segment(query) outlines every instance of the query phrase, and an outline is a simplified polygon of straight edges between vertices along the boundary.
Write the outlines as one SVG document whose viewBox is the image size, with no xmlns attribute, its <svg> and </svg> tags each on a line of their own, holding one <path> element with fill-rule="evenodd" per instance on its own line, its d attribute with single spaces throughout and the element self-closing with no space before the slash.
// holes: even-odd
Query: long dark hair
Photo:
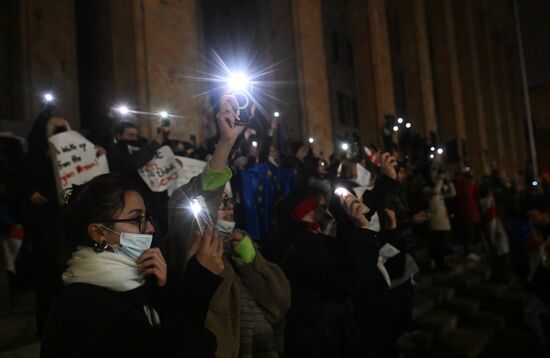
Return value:
<svg viewBox="0 0 550 358">
<path fill-rule="evenodd" d="M 42 110 L 37 116 L 27 136 L 28 150 L 29 154 L 34 155 L 46 155 L 49 147 L 47 137 L 46 130 L 48 121 L 52 118 L 52 114 L 50 110 Z"/>
<path fill-rule="evenodd" d="M 92 223 L 98 223 L 113 219 L 117 213 L 123 209 L 125 205 L 125 194 L 129 191 L 138 191 L 125 177 L 115 174 L 104 174 L 96 177 L 86 184 L 81 186 L 73 186 L 67 199 L 66 214 L 67 226 L 69 237 L 76 245 L 82 245 L 89 246 L 93 243 L 87 232 L 88 225 Z"/>
</svg>

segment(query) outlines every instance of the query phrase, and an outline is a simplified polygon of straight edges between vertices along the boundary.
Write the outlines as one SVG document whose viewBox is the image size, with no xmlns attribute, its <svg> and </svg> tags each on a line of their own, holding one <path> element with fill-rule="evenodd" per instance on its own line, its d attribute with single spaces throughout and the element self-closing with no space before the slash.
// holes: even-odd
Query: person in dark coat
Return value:
<svg viewBox="0 0 550 358">
<path fill-rule="evenodd" d="M 368 345 L 369 341 L 361 341 L 361 330 L 356 315 L 355 299 L 370 294 L 374 296 L 384 295 L 387 287 L 377 266 L 379 246 L 379 240 L 376 233 L 366 229 L 368 222 L 363 214 L 367 208 L 351 194 L 342 203 L 346 214 L 354 224 L 349 237 L 337 238 L 325 235 L 329 230 L 332 217 L 328 211 L 328 200 L 324 191 L 312 188 L 295 191 L 279 204 L 279 222 L 266 246 L 267 254 L 281 265 L 291 284 L 292 304 L 287 316 L 287 325 L 285 339 L 285 352 L 287 357 L 352 357 L 363 356 L 364 345 Z"/>
<path fill-rule="evenodd" d="M 110 171 L 113 173 L 118 173 L 127 177 L 143 196 L 146 204 L 157 224 L 157 228 L 156 237 L 161 238 L 167 233 L 167 212 L 168 196 L 166 192 L 152 192 L 139 175 L 138 171 L 154 158 L 158 149 L 162 147 L 165 143 L 168 144 L 169 131 L 168 127 L 162 126 L 154 139 L 148 142 L 143 142 L 138 139 L 138 128 L 134 123 L 127 122 L 120 122 L 115 128 L 115 136 L 116 142 L 108 149 L 107 156 Z"/>
<path fill-rule="evenodd" d="M 38 333 L 41 335 L 49 309 L 58 292 L 62 288 L 61 275 L 64 269 L 66 259 L 70 256 L 70 246 L 65 238 L 61 220 L 61 212 L 55 179 L 54 170 L 49 152 L 48 138 L 52 135 L 69 130 L 69 124 L 62 118 L 53 116 L 49 110 L 45 110 L 38 115 L 27 137 L 28 151 L 24 156 L 17 171 L 18 194 L 19 201 L 27 213 L 25 225 L 26 231 L 25 242 L 19 254 L 18 263 L 21 272 L 28 272 L 32 281 L 36 295 L 36 318 Z"/>
<path fill-rule="evenodd" d="M 223 270 L 222 252 L 224 247 L 217 234 L 210 230 L 206 231 L 200 246 L 187 263 L 187 269 L 183 277 L 178 277 L 178 272 L 167 274 L 167 266 L 160 249 L 150 247 L 154 230 L 142 197 L 126 179 L 118 175 L 104 174 L 93 179 L 86 185 L 74 189 L 69 200 L 68 234 L 77 246 L 63 275 L 63 280 L 66 286 L 52 307 L 41 345 L 41 357 L 213 357 L 216 349 L 216 339 L 204 326 L 209 301 L 221 282 L 219 275 Z"/>
</svg>

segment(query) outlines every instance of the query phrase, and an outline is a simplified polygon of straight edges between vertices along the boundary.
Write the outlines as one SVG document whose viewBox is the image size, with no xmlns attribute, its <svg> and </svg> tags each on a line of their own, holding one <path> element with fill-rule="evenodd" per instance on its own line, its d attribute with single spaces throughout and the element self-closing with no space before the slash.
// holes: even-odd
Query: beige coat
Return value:
<svg viewBox="0 0 550 358">
<path fill-rule="evenodd" d="M 281 269 L 276 265 L 265 260 L 261 254 L 256 249 L 256 256 L 253 263 L 242 266 L 232 263 L 230 258 L 224 257 L 225 268 L 221 275 L 224 280 L 216 292 L 210 303 L 210 308 L 204 325 L 216 336 L 218 348 L 215 357 L 224 358 L 235 358 L 239 356 L 240 342 L 240 298 L 239 281 L 241 281 L 255 299 L 258 304 L 267 314 L 267 320 L 273 324 L 281 322 L 290 306 L 290 285 Z"/>
<path fill-rule="evenodd" d="M 449 182 L 445 191 L 443 184 L 443 180 L 440 180 L 435 184 L 434 188 L 427 188 L 426 192 L 429 197 L 429 209 L 432 213 L 429 222 L 430 231 L 451 231 L 451 225 L 447 209 L 445 203 L 445 199 L 454 197 L 456 194 L 455 188 L 452 182 Z"/>
</svg>

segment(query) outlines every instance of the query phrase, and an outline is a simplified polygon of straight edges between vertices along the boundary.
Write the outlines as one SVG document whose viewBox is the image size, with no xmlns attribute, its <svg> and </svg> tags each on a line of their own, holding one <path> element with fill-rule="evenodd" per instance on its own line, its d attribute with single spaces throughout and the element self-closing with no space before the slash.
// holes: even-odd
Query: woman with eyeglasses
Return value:
<svg viewBox="0 0 550 358">
<path fill-rule="evenodd" d="M 233 201 L 229 192 L 225 190 L 217 215 L 216 227 L 224 243 L 224 270 L 221 275 L 224 280 L 211 300 L 205 326 L 216 335 L 218 346 L 216 356 L 222 358 L 253 357 L 278 357 L 282 355 L 283 349 L 284 321 L 285 314 L 290 306 L 290 286 L 283 272 L 277 265 L 266 260 L 262 255 L 250 237 L 245 231 L 235 228 Z M 196 250 L 196 244 L 190 248 L 190 254 Z"/>
<path fill-rule="evenodd" d="M 73 190 L 68 200 L 68 233 L 77 246 L 63 274 L 63 281 L 66 286 L 52 307 L 45 330 L 41 348 L 41 357 L 148 357 L 152 356 L 205 357 L 213 356 L 216 349 L 216 338 L 204 327 L 209 301 L 221 282 L 219 275 L 223 271 L 222 254 L 222 244 L 217 234 L 207 231 L 195 253 L 188 258 L 187 268 L 182 278 L 175 272 L 168 280 L 167 266 L 160 249 L 150 247 L 154 231 L 142 197 L 123 177 L 111 174 L 106 174 L 97 177 L 84 186 Z"/>
<path fill-rule="evenodd" d="M 186 273 L 190 266 L 189 258 L 194 256 L 203 243 L 204 238 L 192 234 L 197 224 L 190 207 L 190 200 L 201 196 L 207 208 L 201 208 L 201 215 L 211 217 L 207 225 L 215 227 L 223 242 L 223 271 L 220 275 L 223 280 L 210 302 L 205 325 L 217 338 L 216 358 L 256 357 L 279 357 L 282 349 L 282 321 L 290 303 L 290 291 L 288 282 L 279 267 L 264 259 L 246 232 L 235 229 L 233 202 L 224 190 L 226 183 L 231 179 L 231 172 L 224 162 L 216 160 L 216 154 L 224 153 L 225 159 L 244 127 L 233 125 L 235 114 L 231 106 L 232 96 L 223 96 L 220 102 L 220 110 L 217 117 L 221 133 L 215 155 L 205 168 L 202 174 L 192 179 L 185 185 L 177 189 L 171 197 L 169 204 L 169 233 L 164 248 L 169 266 Z"/>
</svg>

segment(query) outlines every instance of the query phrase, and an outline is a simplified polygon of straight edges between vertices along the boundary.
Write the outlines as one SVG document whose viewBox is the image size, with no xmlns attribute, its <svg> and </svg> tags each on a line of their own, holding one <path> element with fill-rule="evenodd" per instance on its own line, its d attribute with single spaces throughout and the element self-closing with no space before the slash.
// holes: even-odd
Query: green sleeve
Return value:
<svg viewBox="0 0 550 358">
<path fill-rule="evenodd" d="M 208 162 L 204 170 L 201 175 L 201 185 L 203 190 L 209 191 L 213 191 L 218 189 L 227 183 L 231 179 L 232 175 L 231 171 L 226 165 L 223 171 L 216 171 L 211 168 Z"/>
<path fill-rule="evenodd" d="M 245 236 L 238 244 L 233 247 L 234 254 L 233 257 L 234 262 L 239 265 L 243 265 L 250 264 L 254 261 L 256 254 L 254 246 L 249 236 Z"/>
</svg>

